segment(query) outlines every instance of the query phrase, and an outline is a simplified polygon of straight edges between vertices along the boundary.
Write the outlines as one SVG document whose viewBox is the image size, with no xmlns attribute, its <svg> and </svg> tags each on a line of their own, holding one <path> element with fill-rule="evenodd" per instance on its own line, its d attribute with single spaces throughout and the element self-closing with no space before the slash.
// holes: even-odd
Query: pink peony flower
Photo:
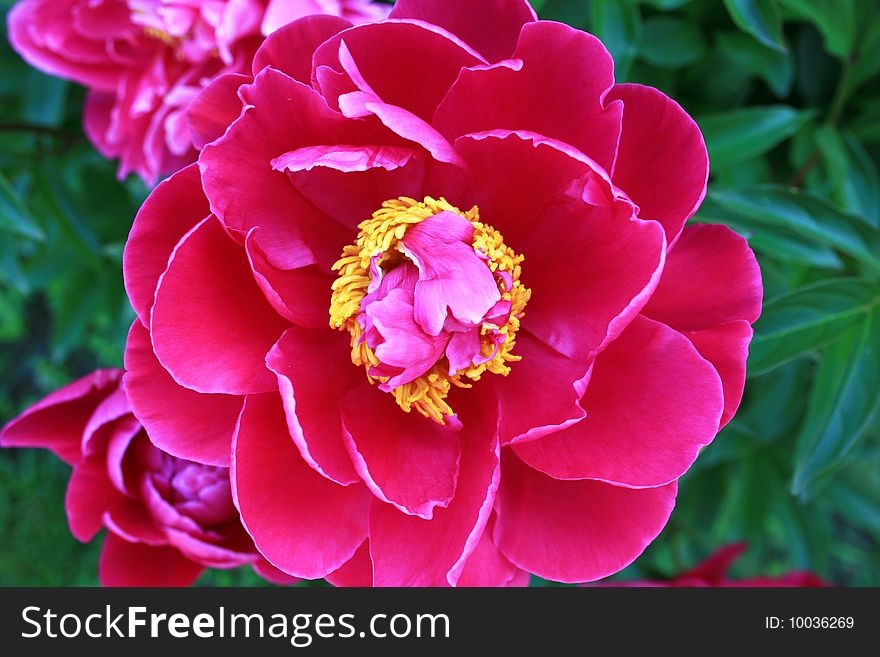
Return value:
<svg viewBox="0 0 880 657">
<path fill-rule="evenodd" d="M 278 584 L 297 581 L 279 572 L 261 558 L 241 524 L 232 500 L 228 469 L 196 463 L 172 456 L 152 445 L 139 421 L 132 415 L 119 370 L 99 370 L 55 392 L 28 409 L 5 426 L 0 434 L 0 445 L 7 447 L 45 447 L 73 467 L 65 504 L 71 533 L 82 542 L 89 542 L 103 526 L 108 530 L 100 557 L 99 572 L 101 582 L 108 586 L 185 586 L 193 583 L 205 568 L 231 568 L 250 563 L 263 577 Z"/>
<path fill-rule="evenodd" d="M 734 543 L 721 548 L 697 566 L 668 580 L 662 581 L 626 581 L 604 582 L 597 584 L 603 587 L 824 587 L 829 585 L 823 579 L 808 571 L 793 571 L 778 577 L 760 576 L 738 580 L 728 579 L 728 571 L 733 564 L 746 550 L 748 546 L 746 543 Z"/>
<path fill-rule="evenodd" d="M 389 20 L 353 26 L 337 18 L 317 15 L 294 22 L 269 36 L 255 57 L 254 75 L 219 78 L 192 106 L 193 128 L 209 143 L 198 162 L 161 184 L 139 211 L 123 262 L 127 290 L 139 317 L 128 336 L 126 381 L 134 410 L 159 447 L 183 458 L 231 468 L 235 501 L 258 550 L 276 567 L 295 576 L 362 585 L 497 585 L 525 583 L 528 573 L 570 583 L 597 579 L 616 572 L 636 558 L 664 526 L 674 505 L 677 480 L 739 407 L 748 347 L 761 302 L 760 271 L 745 241 L 722 225 L 683 226 L 704 197 L 709 163 L 699 128 L 675 102 L 648 86 L 614 84 L 611 58 L 598 39 L 564 25 L 538 20 L 523 0 L 399 0 Z"/>
<path fill-rule="evenodd" d="M 9 39 L 17 51 L 32 65 L 48 73 L 82 84 L 90 89 L 85 110 L 85 127 L 88 137 L 105 158 L 120 159 L 119 178 L 133 171 L 151 185 L 162 174 L 170 173 L 195 160 L 196 154 L 185 118 L 185 108 L 202 87 L 221 74 L 248 71 L 254 53 L 266 35 L 290 21 L 316 12 L 343 17 L 355 22 L 379 18 L 388 12 L 382 5 L 373 5 L 367 0 L 22 0 L 9 13 Z"/>
</svg>

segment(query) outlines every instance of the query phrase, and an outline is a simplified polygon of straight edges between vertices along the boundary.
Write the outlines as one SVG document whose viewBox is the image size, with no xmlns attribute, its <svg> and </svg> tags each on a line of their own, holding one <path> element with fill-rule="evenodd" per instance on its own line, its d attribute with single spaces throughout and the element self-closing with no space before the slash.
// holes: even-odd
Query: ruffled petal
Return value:
<svg viewBox="0 0 880 657">
<path fill-rule="evenodd" d="M 532 442 L 516 445 L 513 451 L 530 466 L 557 479 L 594 479 L 635 488 L 660 486 L 677 479 L 690 467 L 703 447 L 714 439 L 723 405 L 721 382 L 715 370 L 682 335 L 660 323 L 639 316 L 619 338 L 597 357 L 587 389 L 581 403 L 587 418 L 570 428 Z"/>
<path fill-rule="evenodd" d="M 351 363 L 347 335 L 327 329 L 316 330 L 294 327 L 287 330 L 267 356 L 267 365 L 276 375 L 290 434 L 304 461 L 322 475 L 332 481 L 344 485 L 360 481 L 344 444 L 341 411 L 341 401 L 349 390 L 359 383 L 365 385 L 363 372 Z"/>
<path fill-rule="evenodd" d="M 68 464 L 74 465 L 80 461 L 83 434 L 93 412 L 100 402 L 115 391 L 122 374 L 122 370 L 98 370 L 52 393 L 9 422 L 0 433 L 0 445 L 7 447 L 37 447 L 49 449 Z"/>
<path fill-rule="evenodd" d="M 174 456 L 211 465 L 228 467 L 233 433 L 244 400 L 239 396 L 220 394 L 202 394 L 180 386 L 160 364 L 153 351 L 149 333 L 139 322 L 135 322 L 130 330 L 125 355 L 125 388 L 133 411 L 145 428 L 153 444 Z"/>
<path fill-rule="evenodd" d="M 581 359 L 596 353 L 614 340 L 638 313 L 650 297 L 660 279 L 665 260 L 665 242 L 662 228 L 657 222 L 640 220 L 631 216 L 631 205 L 617 202 L 610 207 L 595 206 L 569 197 L 549 206 L 537 222 L 526 241 L 522 281 L 533 290 L 523 327 L 565 356 Z"/>
<path fill-rule="evenodd" d="M 328 300 L 333 279 L 332 275 L 313 265 L 287 270 L 279 269 L 273 266 L 255 238 L 259 228 L 253 228 L 246 238 L 246 252 L 255 279 L 266 298 L 278 314 L 292 323 L 309 328 L 326 328 L 328 313 Z"/>
<path fill-rule="evenodd" d="M 175 548 L 164 546 L 151 546 L 127 541 L 109 533 L 105 539 L 99 562 L 99 577 L 102 585 L 110 587 L 184 587 L 192 585 L 203 572 L 204 567 L 187 559 Z"/>
<path fill-rule="evenodd" d="M 108 476 L 106 466 L 102 458 L 99 456 L 86 459 L 74 469 L 68 484 L 65 500 L 65 508 L 71 533 L 83 543 L 90 541 L 104 525 L 103 521 L 104 513 L 122 503 L 122 496 Z"/>
<path fill-rule="evenodd" d="M 314 52 L 322 43 L 351 26 L 351 22 L 336 16 L 316 14 L 292 22 L 286 21 L 269 35 L 255 55 L 253 63 L 254 76 L 265 68 L 272 67 L 307 85 L 311 83 L 312 63 Z M 282 4 L 276 1 L 275 5 Z"/>
<path fill-rule="evenodd" d="M 524 25 L 537 20 L 537 16 L 527 0 L 481 0 L 477 2 L 470 0 L 446 0 L 439 2 L 428 0 L 397 0 L 389 18 L 418 20 L 440 26 L 456 35 L 492 62 L 508 58 L 515 48 L 520 32 Z"/>
<path fill-rule="evenodd" d="M 496 501 L 497 516 L 494 541 L 508 559 L 521 568 L 546 579 L 563 582 L 583 582 L 602 578 L 619 571 L 632 562 L 659 533 L 665 525 L 673 508 L 677 489 L 676 482 L 659 488 L 637 489 L 622 488 L 596 481 L 560 481 L 533 470 L 506 449 L 502 466 L 503 476 Z"/>
<path fill-rule="evenodd" d="M 603 103 L 604 96 L 614 85 L 612 58 L 602 43 L 593 36 L 563 24 L 543 21 L 524 25 L 513 59 L 495 66 L 464 69 L 437 110 L 433 123 L 449 141 L 467 133 L 500 129 L 532 131 L 564 142 L 579 150 L 610 172 L 617 150 L 624 104 L 617 102 Z"/>
<path fill-rule="evenodd" d="M 496 415 L 493 402 L 484 398 L 482 404 L 466 392 L 450 401 L 464 425 L 460 433 L 462 451 L 458 484 L 453 501 L 444 509 L 435 509 L 432 520 L 404 514 L 390 505 L 374 500 L 370 513 L 370 551 L 374 566 L 374 584 L 378 586 L 440 586 L 455 585 L 461 576 L 466 560 L 476 548 L 490 514 L 500 474 Z"/>
<path fill-rule="evenodd" d="M 732 321 L 743 320 L 753 324 L 760 315 L 763 293 L 760 268 L 746 240 L 725 226 L 697 224 L 686 227 L 668 255 L 667 262 L 660 283 L 643 311 L 645 315 L 679 330 L 694 331 L 718 326 Z"/>
<path fill-rule="evenodd" d="M 520 361 L 512 363 L 510 374 L 505 377 L 487 377 L 485 382 L 494 388 L 499 399 L 501 416 L 500 433 L 503 445 L 536 439 L 576 423 L 585 417 L 585 413 L 578 403 L 583 391 L 579 386 L 588 374 L 588 362 L 563 356 L 526 332 L 518 336 L 514 354 L 521 357 Z M 541 385 L 534 385 L 539 380 Z"/>
<path fill-rule="evenodd" d="M 260 395 L 247 398 L 239 423 L 231 472 L 235 499 L 245 526 L 263 556 L 282 571 L 307 579 L 321 578 L 338 569 L 351 558 L 367 537 L 367 517 L 371 495 L 363 485 L 340 486 L 319 475 L 303 461 L 289 437 L 282 406 L 276 395 Z"/>
<path fill-rule="evenodd" d="M 693 119 L 674 101 L 656 89 L 636 84 L 618 84 L 606 95 L 606 104 L 619 100 L 624 104 L 622 129 L 612 176 L 615 184 L 625 192 L 640 208 L 639 217 L 659 221 L 664 227 L 669 245 L 673 244 L 685 223 L 696 211 L 705 196 L 709 170 L 708 156 L 702 134 Z"/>
<path fill-rule="evenodd" d="M 365 541 L 358 549 L 350 560 L 337 570 L 327 575 L 325 579 L 336 587 L 368 587 L 372 586 L 373 577 L 372 572 L 372 563 L 369 551 L 369 541 Z"/>
<path fill-rule="evenodd" d="M 149 327 L 151 311 L 159 279 L 167 267 L 169 259 L 176 245 L 185 234 L 211 213 L 201 186 L 201 179 L 197 165 L 193 164 L 183 169 L 164 181 L 152 192 L 138 212 L 126 244 L 123 259 L 123 274 L 128 297 L 142 324 Z"/>
<path fill-rule="evenodd" d="M 739 320 L 711 328 L 698 331 L 683 331 L 682 334 L 690 340 L 702 356 L 714 366 L 721 379 L 724 398 L 724 408 L 720 423 L 721 428 L 735 415 L 741 401 L 745 384 L 748 349 L 753 333 L 751 325 L 746 320 Z"/>
<path fill-rule="evenodd" d="M 193 145 L 197 150 L 202 150 L 204 146 L 222 136 L 226 130 L 239 116 L 243 110 L 242 102 L 237 93 L 240 86 L 251 81 L 250 76 L 234 73 L 229 73 L 216 78 L 207 86 L 186 106 L 185 117 Z"/>
<path fill-rule="evenodd" d="M 391 504 L 404 513 L 431 519 L 438 508 L 448 507 L 456 490 L 461 452 L 458 434 L 416 413 L 403 413 L 391 396 L 372 386 L 362 386 L 349 392 L 342 404 L 343 432 L 346 446 L 358 473 L 376 497 Z"/>
<path fill-rule="evenodd" d="M 358 26 L 343 32 L 327 41 L 316 50 L 313 61 L 313 71 L 323 67 L 347 74 L 355 88 L 387 104 L 402 108 L 426 122 L 430 122 L 438 105 L 457 78 L 461 69 L 486 63 L 482 58 L 454 36 L 434 24 L 392 20 Z M 338 97 L 327 96 L 332 107 L 338 103 Z M 313 86 L 318 86 L 317 74 L 313 72 Z"/>
<path fill-rule="evenodd" d="M 459 587 L 498 587 L 510 585 L 511 582 L 521 571 L 505 557 L 493 542 L 492 535 L 494 528 L 494 521 L 490 520 L 485 529 L 476 548 L 467 561 L 458 583 Z"/>
<path fill-rule="evenodd" d="M 212 217 L 201 223 L 183 238 L 176 248 L 158 286 L 152 317 L 152 343 L 158 359 L 180 385 L 202 393 L 246 394 L 271 390 L 276 386 L 272 373 L 265 367 L 265 355 L 288 325 L 267 302 L 253 276 L 243 249 L 226 234 L 218 221 Z"/>
<path fill-rule="evenodd" d="M 205 148 L 199 160 L 205 189 L 213 210 L 226 227 L 244 235 L 257 225 L 260 229 L 256 238 L 268 260 L 279 269 L 292 269 L 320 262 L 328 265 L 337 259 L 343 245 L 351 239 L 351 233 L 342 225 L 330 220 L 296 190 L 286 173 L 273 170 L 272 163 L 279 156 L 305 147 L 332 144 L 348 144 L 379 143 L 375 128 L 370 129 L 361 122 L 350 121 L 331 109 L 316 91 L 272 68 L 266 68 L 258 74 L 253 84 L 243 86 L 239 92 L 248 106 L 242 115 L 227 131 L 225 135 Z"/>
</svg>

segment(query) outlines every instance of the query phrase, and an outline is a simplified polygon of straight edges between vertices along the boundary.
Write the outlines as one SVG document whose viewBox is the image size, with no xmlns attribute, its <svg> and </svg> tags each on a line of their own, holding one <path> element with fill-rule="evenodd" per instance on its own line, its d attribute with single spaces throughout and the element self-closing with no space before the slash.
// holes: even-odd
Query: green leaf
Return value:
<svg viewBox="0 0 880 657">
<path fill-rule="evenodd" d="M 762 78 L 776 95 L 781 98 L 785 97 L 790 93 L 794 78 L 794 69 L 792 57 L 787 53 L 768 47 L 742 33 L 730 31 L 717 34 L 717 45 L 720 50 L 733 61 Z"/>
<path fill-rule="evenodd" d="M 773 185 L 766 185 L 738 190 L 716 190 L 710 193 L 712 199 L 734 214 L 756 220 L 769 225 L 783 226 L 823 244 L 835 248 L 874 269 L 880 270 L 880 235 L 860 220 L 840 211 L 823 199 L 810 193 Z"/>
<path fill-rule="evenodd" d="M 856 56 L 851 73 L 851 89 L 854 90 L 858 88 L 864 83 L 873 78 L 880 70 L 880 20 L 877 20 L 876 16 L 872 16 L 869 24 L 866 29 L 866 33 L 857 41 Z"/>
<path fill-rule="evenodd" d="M 848 166 L 846 171 L 842 195 L 842 206 L 844 210 L 864 219 L 867 223 L 875 228 L 880 230 L 880 178 L 876 165 L 860 142 L 850 133 L 844 133 L 843 137 L 848 158 Z"/>
<path fill-rule="evenodd" d="M 792 482 L 792 493 L 808 499 L 812 494 L 811 484 L 826 471 L 836 466 L 861 438 L 880 406 L 880 312 L 875 308 L 860 324 L 846 331 L 841 338 L 826 349 L 816 373 L 806 417 L 799 433 L 795 471 Z"/>
<path fill-rule="evenodd" d="M 816 132 L 816 143 L 823 159 L 828 178 L 831 183 L 831 199 L 840 206 L 843 207 L 845 200 L 843 196 L 849 161 L 845 144 L 838 130 L 834 125 L 824 124 Z"/>
<path fill-rule="evenodd" d="M 69 83 L 64 80 L 46 75 L 35 69 L 28 69 L 25 88 L 24 119 L 28 122 L 37 125 L 55 128 L 60 126 L 64 119 L 66 99 Z"/>
<path fill-rule="evenodd" d="M 760 42 L 767 46 L 783 52 L 786 50 L 782 33 L 782 23 L 777 4 L 775 0 L 723 0 L 733 21 L 740 29 L 756 38 Z"/>
<path fill-rule="evenodd" d="M 641 20 L 637 4 L 634 0 L 593 0 L 590 5 L 590 21 L 591 31 L 602 41 L 613 57 L 615 65 L 615 76 L 618 82 L 626 80 L 631 66 L 636 57 L 641 39 Z"/>
<path fill-rule="evenodd" d="M 750 107 L 702 116 L 697 121 L 706 140 L 710 158 L 710 166 L 716 169 L 720 169 L 744 162 L 767 152 L 783 141 L 793 136 L 804 123 L 814 116 L 813 112 L 796 110 L 783 104 L 774 106 Z"/>
<path fill-rule="evenodd" d="M 783 7 L 799 18 L 812 22 L 823 36 L 827 51 L 840 57 L 845 57 L 852 53 L 855 43 L 858 24 L 855 0 L 780 0 Z"/>
<path fill-rule="evenodd" d="M 705 50 L 705 41 L 701 32 L 693 22 L 666 16 L 658 16 L 645 21 L 643 28 L 640 56 L 652 65 L 664 68 L 679 68 L 697 61 L 703 54 Z"/>
<path fill-rule="evenodd" d="M 16 191 L 0 170 L 0 230 L 33 240 L 42 241 L 45 237 L 41 229 L 30 213 L 17 191 Z"/>
<path fill-rule="evenodd" d="M 765 304 L 761 317 L 755 325 L 755 335 L 750 346 L 748 373 L 750 377 L 758 376 L 805 354 L 815 352 L 837 339 L 841 333 L 861 323 L 866 315 L 880 304 L 880 290 L 874 282 L 851 278 L 839 278 L 824 281 L 806 286 L 773 299 Z"/>
<path fill-rule="evenodd" d="M 676 9 L 689 3 L 692 0 L 643 0 L 643 3 L 661 10 L 666 11 Z"/>
</svg>

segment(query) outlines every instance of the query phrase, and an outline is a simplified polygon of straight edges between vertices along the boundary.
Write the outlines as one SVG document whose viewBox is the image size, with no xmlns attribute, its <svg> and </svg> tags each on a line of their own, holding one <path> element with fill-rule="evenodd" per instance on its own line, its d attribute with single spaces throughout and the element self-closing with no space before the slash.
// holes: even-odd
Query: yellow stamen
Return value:
<svg viewBox="0 0 880 657">
<path fill-rule="evenodd" d="M 467 219 L 474 226 L 473 249 L 487 258 L 487 266 L 497 275 L 500 297 L 512 303 L 508 322 L 501 327 L 483 323 L 481 353 L 485 357 L 493 356 L 486 363 L 470 366 L 450 375 L 448 359 L 444 356 L 424 375 L 391 391 L 398 405 L 406 412 L 413 410 L 443 425 L 453 412 L 446 399 L 452 387 L 468 388 L 486 372 L 507 376 L 511 370 L 509 364 L 522 358 L 511 353 L 515 345 L 515 337 L 531 293 L 519 280 L 524 257 L 505 245 L 502 235 L 489 225 L 480 222 L 478 207 L 463 212 L 443 199 L 426 198 L 421 202 L 405 197 L 384 202 L 371 218 L 360 224 L 356 243 L 344 247 L 342 256 L 332 267 L 339 274 L 332 286 L 330 309 L 330 326 L 351 333 L 351 359 L 354 364 L 365 367 L 370 383 L 385 383 L 389 377 L 370 375 L 370 368 L 381 364 L 374 352 L 362 339 L 363 328 L 357 318 L 372 278 L 370 261 L 378 255 L 377 266 L 397 264 L 404 259 L 400 243 L 409 228 L 441 212 L 451 211 Z M 495 330 L 505 339 L 497 347 L 493 338 Z"/>
</svg>

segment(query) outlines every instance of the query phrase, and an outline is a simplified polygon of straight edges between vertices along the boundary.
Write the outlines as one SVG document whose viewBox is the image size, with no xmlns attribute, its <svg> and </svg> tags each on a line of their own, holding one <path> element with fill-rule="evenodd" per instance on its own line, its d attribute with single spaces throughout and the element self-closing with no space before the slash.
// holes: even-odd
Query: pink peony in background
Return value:
<svg viewBox="0 0 880 657">
<path fill-rule="evenodd" d="M 104 157 L 120 160 L 119 178 L 135 172 L 149 184 L 195 160 L 196 154 L 185 118 L 185 108 L 200 89 L 220 74 L 248 71 L 253 55 L 265 36 L 290 21 L 316 12 L 342 16 L 355 22 L 381 17 L 388 9 L 365 0 L 22 0 L 9 12 L 9 35 L 12 45 L 32 65 L 52 75 L 71 80 L 90 88 L 85 111 L 85 128 L 89 138 Z"/>
<path fill-rule="evenodd" d="M 680 574 L 669 580 L 602 582 L 597 586 L 610 587 L 823 587 L 828 585 L 825 581 L 813 573 L 806 571 L 793 571 L 777 577 L 759 576 L 735 580 L 729 578 L 728 571 L 735 562 L 747 549 L 748 545 L 744 543 L 734 543 L 718 549 L 715 553 L 693 568 Z"/>
<path fill-rule="evenodd" d="M 49 395 L 8 423 L 0 433 L 2 447 L 42 447 L 52 451 L 73 468 L 65 503 L 71 533 L 82 542 L 88 542 L 103 528 L 107 529 L 99 564 L 100 581 L 106 586 L 184 586 L 192 584 L 205 568 L 233 568 L 249 563 L 265 578 L 278 584 L 297 581 L 279 572 L 262 559 L 242 527 L 231 497 L 228 469 L 178 459 L 154 447 L 137 419 L 132 415 L 122 382 L 122 370 L 99 370 Z"/>
<path fill-rule="evenodd" d="M 654 88 L 614 83 L 612 59 L 598 39 L 562 24 L 540 21 L 522 0 L 399 0 L 389 20 L 355 26 L 337 17 L 309 16 L 278 30 L 259 47 L 251 75 L 219 77 L 189 108 L 192 131 L 207 144 L 198 161 L 155 189 L 136 219 L 123 259 L 127 291 L 138 316 L 128 339 L 125 380 L 133 409 L 158 447 L 181 458 L 231 469 L 233 493 L 244 525 L 267 560 L 287 574 L 356 585 L 517 585 L 533 573 L 556 581 L 581 582 L 606 577 L 631 563 L 664 527 L 675 503 L 677 480 L 736 411 L 742 395 L 748 346 L 761 304 L 761 273 L 746 242 L 724 226 L 685 225 L 704 197 L 709 163 L 700 130 L 682 108 Z"/>
</svg>

